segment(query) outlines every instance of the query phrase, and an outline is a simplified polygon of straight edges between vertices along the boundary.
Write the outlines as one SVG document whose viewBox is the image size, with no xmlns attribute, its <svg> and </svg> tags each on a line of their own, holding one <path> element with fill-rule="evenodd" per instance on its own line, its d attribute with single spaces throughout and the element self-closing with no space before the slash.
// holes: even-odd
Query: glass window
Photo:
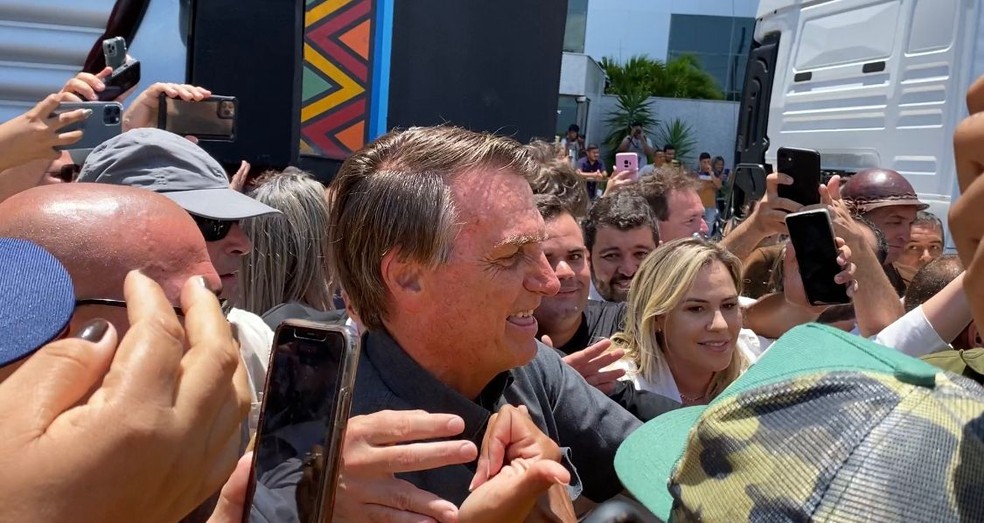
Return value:
<svg viewBox="0 0 984 523">
<path fill-rule="evenodd" d="M 568 0 L 567 15 L 563 48 L 564 52 L 583 53 L 584 51 L 588 0 Z"/>
<path fill-rule="evenodd" d="M 556 135 L 562 137 L 566 135 L 568 127 L 572 124 L 578 123 L 578 105 L 574 96 L 559 96 L 558 105 L 556 127 Z M 583 126 L 581 126 L 583 132 Z"/>
<path fill-rule="evenodd" d="M 744 79 L 744 72 L 754 30 L 755 19 L 723 16 L 683 15 L 673 14 L 671 20 L 668 54 L 668 61 L 684 54 L 690 54 L 697 57 L 705 71 L 714 78 L 729 100 L 739 100 Z"/>
</svg>

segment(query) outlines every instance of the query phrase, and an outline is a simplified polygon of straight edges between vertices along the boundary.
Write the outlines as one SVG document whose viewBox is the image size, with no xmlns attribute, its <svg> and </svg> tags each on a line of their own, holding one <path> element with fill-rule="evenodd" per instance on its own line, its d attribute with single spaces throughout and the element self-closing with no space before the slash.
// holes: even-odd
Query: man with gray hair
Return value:
<svg viewBox="0 0 984 523">
<path fill-rule="evenodd" d="M 332 185 L 335 192 L 329 230 L 332 264 L 348 299 L 349 310 L 366 327 L 353 404 L 353 415 L 389 409 L 441 412 L 460 416 L 465 421 L 462 436 L 483 450 L 477 466 L 455 465 L 399 476 L 413 485 L 406 490 L 404 508 L 420 513 L 437 497 L 461 506 L 462 516 L 483 496 L 504 498 L 490 509 L 500 511 L 520 497 L 538 498 L 549 486 L 541 484 L 514 490 L 508 485 L 512 480 L 497 473 L 525 458 L 537 458 L 537 464 L 563 464 L 564 474 L 552 468 L 556 483 L 568 479 L 572 499 L 582 494 L 597 502 L 621 492 L 612 464 L 617 446 L 640 422 L 589 385 L 552 350 L 536 342 L 537 322 L 533 315 L 542 298 L 557 293 L 560 285 L 541 247 L 546 233 L 526 179 L 537 167 L 523 147 L 509 139 L 443 126 L 388 133 L 347 160 Z M 343 471 L 339 496 L 360 495 L 346 490 Z M 497 512 L 488 520 L 507 520 Z M 508 516 L 522 521 L 525 512 Z"/>
</svg>

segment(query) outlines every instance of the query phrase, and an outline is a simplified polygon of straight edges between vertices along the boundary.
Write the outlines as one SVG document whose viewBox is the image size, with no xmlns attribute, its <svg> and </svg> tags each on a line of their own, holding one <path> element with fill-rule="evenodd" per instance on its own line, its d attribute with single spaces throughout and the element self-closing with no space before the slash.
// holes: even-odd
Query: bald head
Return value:
<svg viewBox="0 0 984 523">
<path fill-rule="evenodd" d="M 122 299 L 123 278 L 131 270 L 139 270 L 159 283 L 173 304 L 179 304 L 180 289 L 188 278 L 202 274 L 216 288 L 220 285 L 217 274 L 211 265 L 204 240 L 193 220 L 183 209 L 169 199 L 153 192 L 130 187 L 98 184 L 63 184 L 38 187 L 20 193 L 0 203 L 0 235 L 30 240 L 44 247 L 64 264 L 72 277 L 78 299 Z"/>
<path fill-rule="evenodd" d="M 906 291 L 904 303 L 906 310 L 910 311 L 923 304 L 930 298 L 937 294 L 963 272 L 964 268 L 959 258 L 954 255 L 944 255 L 930 262 L 916 273 Z"/>
</svg>

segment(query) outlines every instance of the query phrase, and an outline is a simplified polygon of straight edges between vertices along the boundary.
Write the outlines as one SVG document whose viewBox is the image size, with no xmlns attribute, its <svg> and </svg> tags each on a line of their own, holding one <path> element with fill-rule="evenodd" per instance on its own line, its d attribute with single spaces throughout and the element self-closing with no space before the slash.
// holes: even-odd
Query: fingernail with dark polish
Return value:
<svg viewBox="0 0 984 523">
<path fill-rule="evenodd" d="M 104 338 L 109 328 L 109 324 L 106 320 L 100 319 L 95 319 L 86 324 L 82 330 L 78 335 L 79 338 L 95 343 L 98 342 Z"/>
</svg>

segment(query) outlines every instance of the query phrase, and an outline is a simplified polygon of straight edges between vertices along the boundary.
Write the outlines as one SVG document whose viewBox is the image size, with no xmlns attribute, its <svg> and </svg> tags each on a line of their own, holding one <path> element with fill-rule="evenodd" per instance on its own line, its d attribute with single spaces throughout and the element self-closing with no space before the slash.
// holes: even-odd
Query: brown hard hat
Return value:
<svg viewBox="0 0 984 523">
<path fill-rule="evenodd" d="M 859 212 L 868 212 L 874 209 L 891 206 L 914 206 L 921 210 L 925 209 L 929 206 L 919 200 L 911 184 L 900 174 L 894 170 L 879 168 L 869 168 L 860 171 L 856 174 L 848 178 L 841 190 L 842 197 L 852 205 Z"/>
</svg>

